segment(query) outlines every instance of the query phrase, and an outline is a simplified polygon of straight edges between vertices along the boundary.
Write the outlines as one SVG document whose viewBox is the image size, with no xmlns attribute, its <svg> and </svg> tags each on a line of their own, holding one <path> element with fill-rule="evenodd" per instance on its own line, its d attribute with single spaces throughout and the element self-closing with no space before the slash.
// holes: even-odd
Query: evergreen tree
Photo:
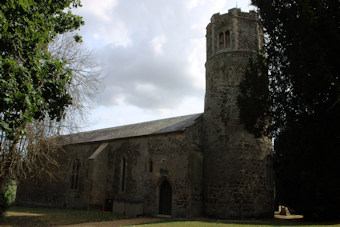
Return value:
<svg viewBox="0 0 340 227">
<path fill-rule="evenodd" d="M 63 118 L 65 108 L 71 104 L 72 99 L 67 90 L 72 78 L 72 71 L 65 67 L 66 63 L 63 59 L 52 56 L 48 49 L 48 45 L 57 35 L 78 29 L 83 23 L 82 18 L 71 13 L 71 8 L 81 6 L 79 0 L 7 0 L 1 2 L 0 13 L 0 134 L 0 190 L 4 187 L 9 175 L 14 177 L 18 174 L 24 174 L 23 162 L 27 157 L 32 156 L 37 159 L 38 153 L 31 154 L 25 141 L 27 125 L 31 123 L 34 119 L 41 120 L 47 116 L 52 119 L 59 120 Z M 75 41 L 80 41 L 81 37 L 75 35 Z M 42 157 L 47 157 L 45 152 Z"/>
<path fill-rule="evenodd" d="M 338 175 L 340 167 L 340 87 L 338 60 L 340 40 L 340 15 L 339 0 L 275 0 L 270 1 L 260 0 L 253 0 L 252 4 L 256 6 L 266 35 L 265 60 L 255 61 L 257 65 L 251 65 L 245 77 L 240 86 L 239 104 L 241 121 L 249 128 L 258 135 L 272 135 L 275 139 L 275 162 L 277 198 L 278 202 L 291 207 L 308 218 L 329 219 L 340 217 L 340 179 Z M 264 81 L 261 89 L 254 89 L 257 85 L 250 81 L 267 76 L 268 86 Z M 257 112 L 247 111 L 246 102 L 254 105 Z M 268 106 L 262 100 L 253 97 L 268 97 Z M 267 67 L 268 71 L 261 71 L 257 69 Z"/>
</svg>

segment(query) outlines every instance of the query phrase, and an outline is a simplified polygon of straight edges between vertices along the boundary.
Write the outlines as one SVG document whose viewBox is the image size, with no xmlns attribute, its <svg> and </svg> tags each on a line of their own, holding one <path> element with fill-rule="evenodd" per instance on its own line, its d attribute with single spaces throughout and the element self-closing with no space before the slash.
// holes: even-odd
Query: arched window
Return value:
<svg viewBox="0 0 340 227">
<path fill-rule="evenodd" d="M 121 163 L 121 190 L 122 192 L 125 191 L 125 185 L 126 169 L 126 159 L 125 155 L 123 155 Z"/>
<path fill-rule="evenodd" d="M 225 33 L 225 47 L 228 48 L 230 47 L 230 33 L 231 32 L 227 31 Z"/>
<path fill-rule="evenodd" d="M 219 35 L 219 47 L 222 48 L 224 47 L 224 34 L 222 31 Z"/>
<path fill-rule="evenodd" d="M 80 162 L 78 158 L 77 158 L 73 161 L 72 165 L 71 182 L 71 189 L 78 189 L 79 185 L 79 181 L 80 167 Z"/>
</svg>

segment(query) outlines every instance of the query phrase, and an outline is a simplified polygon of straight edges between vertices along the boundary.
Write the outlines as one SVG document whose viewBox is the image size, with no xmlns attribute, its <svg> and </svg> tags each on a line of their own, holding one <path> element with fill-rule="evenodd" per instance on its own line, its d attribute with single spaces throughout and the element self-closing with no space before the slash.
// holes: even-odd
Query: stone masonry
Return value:
<svg viewBox="0 0 340 227">
<path fill-rule="evenodd" d="M 207 27 L 207 51 L 206 74 L 206 89 L 204 117 L 204 136 L 204 214 L 211 216 L 227 218 L 241 217 L 268 216 L 272 211 L 268 209 L 272 204 L 273 193 L 266 185 L 266 157 L 271 154 L 271 141 L 267 138 L 257 138 L 245 131 L 239 120 L 239 113 L 237 105 L 238 86 L 248 63 L 249 57 L 257 53 L 263 45 L 263 33 L 255 12 L 243 13 L 238 9 L 231 9 L 228 14 L 221 15 L 217 14 L 213 15 L 211 22 Z"/>
</svg>

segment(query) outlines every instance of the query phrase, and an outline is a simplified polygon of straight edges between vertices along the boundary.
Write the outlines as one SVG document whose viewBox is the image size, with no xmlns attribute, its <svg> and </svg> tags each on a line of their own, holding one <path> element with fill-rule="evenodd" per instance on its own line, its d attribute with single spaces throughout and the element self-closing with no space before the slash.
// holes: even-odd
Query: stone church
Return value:
<svg viewBox="0 0 340 227">
<path fill-rule="evenodd" d="M 204 113 L 147 122 L 61 136 L 58 143 L 64 148 L 59 157 L 60 167 L 57 172 L 60 178 L 57 182 L 23 183 L 19 185 L 16 204 L 35 206 L 103 210 L 130 216 L 147 215 L 151 216 L 164 215 L 175 217 L 191 217 L 204 216 L 220 218 L 242 218 L 273 217 L 274 206 L 272 172 L 272 158 L 271 140 L 267 138 L 256 138 L 245 130 L 239 120 L 239 113 L 237 105 L 238 86 L 250 57 L 259 51 L 263 45 L 263 32 L 256 13 L 252 11 L 246 13 L 237 8 L 232 8 L 225 14 L 214 14 L 207 27 L 206 42 L 207 51 L 206 72 L 206 89 Z"/>
</svg>

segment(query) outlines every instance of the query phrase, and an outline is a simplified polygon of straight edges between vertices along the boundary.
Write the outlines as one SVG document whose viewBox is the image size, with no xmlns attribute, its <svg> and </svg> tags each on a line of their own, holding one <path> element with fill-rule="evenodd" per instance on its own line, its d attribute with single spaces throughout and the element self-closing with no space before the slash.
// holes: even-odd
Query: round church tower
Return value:
<svg viewBox="0 0 340 227">
<path fill-rule="evenodd" d="M 239 112 L 237 104 L 238 86 L 251 56 L 257 53 L 263 46 L 263 32 L 256 13 L 252 11 L 248 13 L 241 12 L 237 7 L 229 10 L 226 14 L 220 15 L 219 13 L 212 16 L 211 22 L 207 27 L 206 93 L 205 98 L 204 122 L 204 213 L 208 216 L 223 218 L 236 218 L 273 216 L 273 187 L 272 183 L 271 142 L 269 138 L 256 138 L 245 130 L 239 120 Z"/>
</svg>

